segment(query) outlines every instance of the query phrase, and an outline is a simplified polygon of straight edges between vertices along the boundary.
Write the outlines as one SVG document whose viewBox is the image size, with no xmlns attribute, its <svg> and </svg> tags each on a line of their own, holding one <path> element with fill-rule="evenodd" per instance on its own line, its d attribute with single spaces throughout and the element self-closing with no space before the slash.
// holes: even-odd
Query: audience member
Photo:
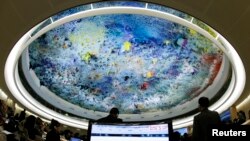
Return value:
<svg viewBox="0 0 250 141">
<path fill-rule="evenodd" d="M 42 136 L 43 138 L 44 130 L 45 127 L 43 122 L 41 119 L 41 118 L 37 117 L 36 119 L 35 126 L 35 137 L 37 141 L 41 141 L 43 140 Z"/>
<path fill-rule="evenodd" d="M 191 141 L 190 136 L 189 137 L 188 133 L 184 133 L 182 139 L 182 141 Z"/>
<path fill-rule="evenodd" d="M 24 123 L 24 130 L 23 128 L 24 136 L 25 140 L 35 140 L 36 133 L 35 132 L 35 127 L 36 117 L 32 115 L 31 115 L 27 117 Z"/>
<path fill-rule="evenodd" d="M 18 132 L 18 121 L 15 120 L 14 115 L 14 111 L 9 107 L 8 106 L 7 115 L 7 119 L 5 121 L 4 125 L 4 129 L 12 133 L 16 132 L 17 130 Z"/>
<path fill-rule="evenodd" d="M 72 136 L 73 138 L 73 132 L 67 129 L 67 130 L 64 131 L 64 137 L 66 140 L 70 140 L 71 138 Z"/>
<path fill-rule="evenodd" d="M 26 117 L 26 109 L 25 109 L 22 111 L 21 112 L 19 116 L 19 122 L 22 122 Z"/>
<path fill-rule="evenodd" d="M 181 135 L 178 131 L 174 131 L 176 132 L 173 132 L 172 139 L 172 141 L 180 141 L 181 139 Z"/>
<path fill-rule="evenodd" d="M 14 117 L 14 118 L 18 123 L 19 119 L 19 113 L 16 113 Z"/>
<path fill-rule="evenodd" d="M 111 109 L 108 116 L 105 117 L 98 120 L 96 121 L 101 122 L 112 123 L 116 123 L 123 122 L 123 120 L 119 118 L 118 119 L 119 112 L 118 108 L 115 108 L 115 107 Z"/>
<path fill-rule="evenodd" d="M 7 107 L 4 101 L 0 100 L 0 141 L 6 141 L 7 139 L 6 135 L 1 132 L 3 129 L 4 124 L 6 119 Z"/>
<path fill-rule="evenodd" d="M 0 126 L 1 128 L 4 124 L 6 119 L 7 107 L 7 106 L 4 101 L 0 100 Z"/>
<path fill-rule="evenodd" d="M 237 113 L 237 119 L 236 117 L 233 121 L 234 124 L 236 124 L 240 125 L 246 121 L 246 116 L 244 111 L 240 111 L 238 112 Z"/>
<path fill-rule="evenodd" d="M 61 124 L 56 120 L 52 119 L 50 127 L 51 130 L 47 133 L 46 137 L 46 141 L 60 141 L 60 136 Z"/>
<path fill-rule="evenodd" d="M 199 107 L 200 113 L 194 117 L 193 124 L 193 136 L 192 134 L 193 141 L 208 141 L 208 128 L 210 125 L 214 125 L 222 123 L 221 122 L 220 117 L 218 113 L 219 112 L 209 110 L 208 108 L 209 106 L 209 99 L 206 97 L 200 97 L 198 103 L 199 103 Z"/>
<path fill-rule="evenodd" d="M 77 131 L 74 135 L 75 138 L 80 138 L 80 135 Z"/>
</svg>

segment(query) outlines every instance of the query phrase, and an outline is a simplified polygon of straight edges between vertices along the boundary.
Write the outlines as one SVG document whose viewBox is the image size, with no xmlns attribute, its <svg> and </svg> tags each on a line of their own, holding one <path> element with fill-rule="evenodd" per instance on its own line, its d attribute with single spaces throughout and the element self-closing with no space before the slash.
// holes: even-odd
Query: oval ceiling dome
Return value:
<svg viewBox="0 0 250 141">
<path fill-rule="evenodd" d="M 31 34 L 32 39 L 26 43 L 26 49 L 22 54 L 21 63 L 22 71 L 26 82 L 29 86 L 38 96 L 49 104 L 67 113 L 88 119 L 97 119 L 106 115 L 112 107 L 117 107 L 120 111 L 120 116 L 128 121 L 150 120 L 171 118 L 183 115 L 193 111 L 197 108 L 197 98 L 201 96 L 206 96 L 212 99 L 219 99 L 227 89 L 232 77 L 231 64 L 224 50 L 218 44 L 219 41 L 215 39 L 218 34 L 213 29 L 200 21 L 190 16 L 179 11 L 158 5 L 140 2 L 123 2 L 104 2 L 80 6 L 64 11 L 51 17 L 38 25 L 35 30 Z"/>
</svg>

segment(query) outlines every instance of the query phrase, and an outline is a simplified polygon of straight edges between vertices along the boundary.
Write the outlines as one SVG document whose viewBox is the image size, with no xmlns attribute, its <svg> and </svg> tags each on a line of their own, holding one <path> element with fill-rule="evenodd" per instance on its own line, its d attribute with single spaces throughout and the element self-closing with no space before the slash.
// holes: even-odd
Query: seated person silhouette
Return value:
<svg viewBox="0 0 250 141">
<path fill-rule="evenodd" d="M 111 109 L 108 116 L 105 117 L 97 120 L 97 122 L 110 123 L 118 123 L 123 122 L 123 120 L 119 118 L 118 119 L 119 112 L 118 108 L 115 108 L 115 107 Z"/>
</svg>

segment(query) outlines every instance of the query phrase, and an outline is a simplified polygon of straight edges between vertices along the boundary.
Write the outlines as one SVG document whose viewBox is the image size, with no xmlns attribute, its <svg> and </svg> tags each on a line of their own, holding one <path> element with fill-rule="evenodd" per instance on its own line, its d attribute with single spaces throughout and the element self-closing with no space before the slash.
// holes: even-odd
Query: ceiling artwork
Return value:
<svg viewBox="0 0 250 141">
<path fill-rule="evenodd" d="M 227 59 L 222 50 L 212 41 L 192 28 L 164 18 L 145 14 L 119 13 L 112 13 L 108 14 L 98 14 L 93 16 L 81 17 L 58 25 L 41 35 L 27 46 L 29 69 L 33 70 L 41 86 L 45 87 L 55 95 L 60 98 L 83 109 L 90 111 L 107 112 L 113 107 L 118 107 L 121 114 L 129 115 L 140 114 L 145 114 L 155 112 L 166 112 L 178 106 L 192 103 L 192 100 L 202 95 L 210 93 L 212 98 L 220 88 L 216 88 L 216 90 L 209 90 L 209 87 L 215 86 L 218 82 L 225 83 L 225 80 L 221 81 L 217 80 L 226 65 L 224 63 Z M 93 8 L 120 6 L 127 6 L 144 7 L 146 3 L 132 2 L 103 2 L 95 4 L 77 7 L 60 13 L 51 17 L 52 21 L 60 20 L 75 13 Z M 152 4 L 147 4 L 147 7 L 157 11 L 167 12 L 185 20 L 191 19 L 191 17 L 178 11 L 168 8 Z M 212 32 L 212 29 L 204 24 L 202 24 L 203 28 L 208 29 L 207 32 Z"/>
</svg>

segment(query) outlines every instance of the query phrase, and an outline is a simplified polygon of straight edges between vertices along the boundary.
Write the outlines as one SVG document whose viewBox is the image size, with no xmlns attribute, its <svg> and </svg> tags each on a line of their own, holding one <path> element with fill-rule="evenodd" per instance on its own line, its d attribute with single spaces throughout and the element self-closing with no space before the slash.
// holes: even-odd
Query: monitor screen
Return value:
<svg viewBox="0 0 250 141">
<path fill-rule="evenodd" d="M 186 133 L 188 133 L 188 129 L 186 128 L 178 128 L 180 129 L 175 129 L 174 132 L 176 131 L 180 133 L 181 137 L 182 136 Z"/>
<path fill-rule="evenodd" d="M 70 141 L 83 141 L 79 138 L 72 137 L 71 136 Z"/>
<path fill-rule="evenodd" d="M 167 121 L 169 122 L 155 122 L 135 123 L 119 123 L 111 124 L 94 122 L 90 122 L 89 127 L 88 135 L 89 141 L 169 141 L 170 139 L 170 135 L 172 132 L 172 122 Z"/>
<path fill-rule="evenodd" d="M 225 111 L 220 114 L 221 121 L 227 123 L 225 122 L 229 122 L 231 120 L 231 116 L 230 109 L 229 109 Z"/>
</svg>

